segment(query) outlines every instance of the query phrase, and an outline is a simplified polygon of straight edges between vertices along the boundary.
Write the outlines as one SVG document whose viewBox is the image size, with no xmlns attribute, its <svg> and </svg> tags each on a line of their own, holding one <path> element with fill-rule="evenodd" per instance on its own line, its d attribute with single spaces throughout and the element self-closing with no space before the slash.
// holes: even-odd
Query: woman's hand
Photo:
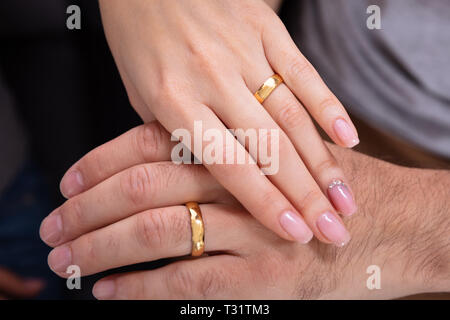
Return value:
<svg viewBox="0 0 450 320">
<path fill-rule="evenodd" d="M 345 215 L 353 214 L 356 210 L 352 195 L 341 170 L 321 139 L 303 105 L 336 143 L 351 148 L 358 140 L 355 128 L 341 104 L 326 86 L 312 66 L 300 53 L 277 15 L 261 0 L 236 1 L 168 0 L 108 0 L 100 2 L 103 21 L 107 38 L 128 93 L 132 105 L 146 122 L 156 117 L 169 132 L 185 127 L 194 138 L 194 121 L 201 121 L 204 130 L 214 128 L 220 130 L 225 141 L 232 142 L 224 153 L 224 163 L 229 160 L 236 164 L 235 158 L 228 157 L 230 149 L 244 153 L 246 159 L 257 159 L 256 163 L 229 165 L 203 162 L 208 171 L 263 224 L 283 238 L 306 243 L 312 238 L 311 230 L 322 241 L 343 245 L 350 238 L 337 236 L 338 230 L 329 230 L 329 221 L 340 221 L 335 209 Z M 276 155 L 279 159 L 279 169 L 275 174 L 268 176 L 260 174 L 262 165 L 258 152 L 271 136 L 260 134 L 257 148 L 249 148 L 244 137 L 239 143 L 226 128 L 260 131 L 258 129 L 275 130 L 280 134 Z M 276 72 L 286 81 L 269 96 L 262 106 L 253 95 L 260 85 Z M 77 194 L 91 178 L 82 176 L 80 172 L 72 171 L 63 181 L 61 190 L 68 198 Z M 194 150 L 191 144 L 183 141 L 198 159 L 204 160 L 199 151 L 206 146 Z"/>
</svg>

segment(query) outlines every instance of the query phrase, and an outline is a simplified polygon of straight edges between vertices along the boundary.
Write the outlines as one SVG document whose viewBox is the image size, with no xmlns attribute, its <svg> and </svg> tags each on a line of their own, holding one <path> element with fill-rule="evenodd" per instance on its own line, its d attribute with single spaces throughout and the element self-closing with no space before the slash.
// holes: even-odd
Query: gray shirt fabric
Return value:
<svg viewBox="0 0 450 320">
<path fill-rule="evenodd" d="M 348 110 L 368 123 L 436 154 L 450 158 L 450 0 L 302 0 L 300 8 L 300 14 L 290 26 L 290 31 L 300 49 L 315 66 L 328 85 L 344 104 Z M 369 5 L 379 5 L 381 12 L 381 30 L 370 30 L 365 23 L 370 15 L 366 11 Z"/>
<path fill-rule="evenodd" d="M 26 141 L 24 133 L 17 118 L 13 108 L 13 100 L 0 78 L 0 195 L 4 189 L 12 180 L 24 162 L 26 150 Z"/>
</svg>

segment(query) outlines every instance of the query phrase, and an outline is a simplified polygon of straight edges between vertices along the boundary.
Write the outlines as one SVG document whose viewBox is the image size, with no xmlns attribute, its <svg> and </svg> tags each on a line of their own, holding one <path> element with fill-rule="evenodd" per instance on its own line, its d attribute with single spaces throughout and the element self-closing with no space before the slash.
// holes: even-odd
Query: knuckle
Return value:
<svg viewBox="0 0 450 320">
<path fill-rule="evenodd" d="M 195 53 L 194 54 L 195 59 L 198 65 L 202 70 L 210 75 L 213 75 L 217 73 L 216 71 L 218 66 L 218 64 L 212 56 L 214 54 L 212 54 L 210 49 L 206 48 L 201 49 L 197 48 Z"/>
<path fill-rule="evenodd" d="M 220 66 L 215 66 L 213 65 L 209 68 L 202 69 L 207 73 L 207 77 L 208 81 L 213 88 L 216 92 L 218 96 L 227 97 L 232 97 L 231 93 L 235 92 L 236 88 L 235 86 L 232 88 L 230 87 L 230 83 L 235 83 L 233 84 L 239 83 L 239 79 L 236 75 L 231 69 L 227 70 Z M 221 59 L 226 60 L 230 58 L 225 57 Z"/>
<path fill-rule="evenodd" d="M 218 276 L 217 271 L 207 270 L 202 272 L 202 273 L 199 277 L 197 284 L 197 291 L 200 298 L 205 299 L 213 297 L 220 291 L 223 289 L 223 280 Z"/>
<path fill-rule="evenodd" d="M 165 79 L 160 82 L 160 89 L 156 95 L 155 93 L 155 101 L 156 101 L 155 105 L 158 105 L 162 107 L 165 105 L 172 105 L 178 103 L 177 96 L 179 94 L 179 90 L 177 90 L 177 81 L 175 80 L 165 78 Z"/>
<path fill-rule="evenodd" d="M 136 227 L 135 229 L 137 241 L 143 248 L 158 248 L 170 246 L 172 247 L 183 246 L 187 243 L 189 235 L 189 223 L 188 219 L 185 219 L 185 215 L 181 215 L 176 211 L 165 209 L 158 209 L 146 212 L 136 216 Z"/>
<path fill-rule="evenodd" d="M 198 110 L 198 93 L 192 90 L 192 84 L 187 83 L 185 79 L 180 79 L 175 77 L 165 76 L 158 85 L 159 90 L 146 100 L 148 100 L 147 105 L 154 106 L 162 112 L 167 113 L 167 110 L 171 109 L 175 110 L 179 119 L 184 120 L 180 123 L 189 124 L 193 123 L 193 114 L 197 114 Z"/>
<path fill-rule="evenodd" d="M 264 26 L 267 21 L 271 21 L 274 19 L 274 15 L 278 17 L 273 10 L 268 10 L 267 6 L 262 6 L 256 5 L 250 1 L 242 1 L 242 3 L 239 3 L 239 10 L 240 16 L 245 18 L 244 22 L 248 25 L 252 26 L 257 31 L 262 30 Z"/>
<path fill-rule="evenodd" d="M 185 102 L 188 95 L 190 91 L 186 89 L 186 84 L 178 76 L 171 74 L 174 72 L 170 71 L 162 70 L 157 81 L 158 85 L 156 86 L 149 86 L 148 91 L 147 89 L 148 94 L 144 97 L 144 101 L 147 106 L 154 106 L 162 109 L 168 106 L 175 107 L 179 107 L 183 105 L 183 101 Z"/>
<path fill-rule="evenodd" d="M 170 230 L 169 231 L 170 226 L 162 210 L 153 210 L 141 214 L 136 216 L 136 230 L 135 228 L 137 242 L 144 248 L 159 248 L 164 245 L 167 245 L 167 235 L 169 234 Z"/>
<path fill-rule="evenodd" d="M 219 67 L 219 61 L 224 61 L 217 58 L 219 57 L 215 53 L 215 48 L 209 43 L 205 43 L 205 41 L 198 41 L 194 39 L 193 43 L 189 44 L 189 50 L 192 57 L 195 62 L 199 68 L 203 71 L 209 74 L 213 74 L 217 73 L 217 67 Z M 218 53 L 220 57 L 220 51 L 216 53 Z"/>
<path fill-rule="evenodd" d="M 337 99 L 332 96 L 328 96 L 320 101 L 318 105 L 321 118 L 323 114 L 325 114 L 330 113 L 330 109 L 338 109 L 338 104 Z"/>
<path fill-rule="evenodd" d="M 238 88 L 239 87 L 235 84 L 239 84 L 242 80 L 242 78 L 239 73 L 235 73 L 234 68 L 227 69 L 220 67 L 215 69 L 213 73 L 209 77 L 210 81 L 213 86 L 215 91 L 216 91 L 218 96 L 225 97 L 229 97 L 231 103 L 239 103 L 238 99 L 234 95 Z M 228 59 L 227 57 L 223 59 Z"/>
<path fill-rule="evenodd" d="M 132 168 L 127 171 L 121 176 L 120 180 L 120 184 L 121 192 L 125 197 L 128 200 L 135 205 L 139 205 L 143 203 L 147 198 L 151 198 L 155 183 L 151 180 L 155 180 L 157 179 L 152 179 L 150 169 L 145 165 L 141 165 Z"/>
<path fill-rule="evenodd" d="M 146 163 L 152 160 L 157 151 L 161 149 L 164 142 L 164 135 L 162 127 L 158 123 L 154 122 L 139 127 L 136 134 L 136 147 L 138 151 Z"/>
<path fill-rule="evenodd" d="M 183 293 L 188 293 L 192 292 L 194 287 L 193 283 L 194 279 L 193 275 L 190 269 L 186 268 L 179 264 L 175 264 L 172 272 L 168 274 L 168 276 L 166 279 L 167 286 L 169 289 L 169 291 L 175 294 L 180 294 L 180 296 L 183 296 Z"/>
<path fill-rule="evenodd" d="M 295 57 L 290 63 L 288 68 L 287 70 L 287 74 L 291 81 L 298 81 L 298 79 L 302 79 L 302 81 L 305 81 L 309 79 L 314 74 L 313 69 L 311 65 L 308 60 L 302 57 Z"/>
<path fill-rule="evenodd" d="M 230 61 L 231 64 L 233 60 L 230 54 L 230 49 L 218 48 L 210 44 L 198 44 L 190 45 L 191 49 L 190 49 L 194 64 L 208 80 L 209 84 L 215 88 L 216 92 L 220 95 L 225 95 L 229 96 L 230 92 L 230 78 L 235 78 L 234 68 L 224 67 L 222 61 Z"/>
<path fill-rule="evenodd" d="M 302 212 L 307 212 L 308 209 L 312 207 L 314 203 L 319 201 L 323 195 L 319 189 L 314 189 L 312 190 L 311 190 L 305 194 L 300 198 L 298 206 Z"/>
<path fill-rule="evenodd" d="M 279 113 L 279 118 L 280 124 L 282 124 L 287 130 L 291 130 L 296 128 L 300 126 L 304 126 L 305 122 L 308 118 L 304 111 L 303 111 L 301 106 L 289 100 L 281 109 Z"/>
<path fill-rule="evenodd" d="M 212 270 L 206 270 L 196 273 L 193 269 L 189 268 L 184 265 L 179 265 L 174 268 L 174 270 L 169 280 L 171 291 L 180 293 L 182 295 L 187 293 L 201 299 L 211 298 L 224 287 L 223 285 L 224 281 L 217 276 L 217 272 Z"/>
<path fill-rule="evenodd" d="M 180 245 L 184 246 L 187 243 L 189 243 L 190 233 L 190 224 L 189 219 L 186 219 L 186 213 L 181 214 L 176 210 L 172 210 L 164 209 L 160 212 L 162 220 L 164 220 L 167 227 L 166 229 L 170 229 L 166 237 L 166 243 L 169 243 L 173 247 Z M 183 206 L 181 210 L 185 210 L 187 209 Z"/>
<path fill-rule="evenodd" d="M 324 160 L 323 160 L 318 164 L 315 167 L 313 171 L 316 172 L 320 173 L 330 171 L 337 169 L 337 164 L 334 158 L 328 158 Z"/>
</svg>

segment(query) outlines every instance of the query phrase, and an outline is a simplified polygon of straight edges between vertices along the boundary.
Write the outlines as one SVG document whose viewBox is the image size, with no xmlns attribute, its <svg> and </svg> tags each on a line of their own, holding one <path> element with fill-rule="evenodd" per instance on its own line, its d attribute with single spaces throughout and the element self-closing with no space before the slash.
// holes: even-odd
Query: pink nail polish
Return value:
<svg viewBox="0 0 450 320">
<path fill-rule="evenodd" d="M 352 194 L 349 188 L 340 180 L 334 180 L 329 186 L 327 190 L 328 195 L 333 204 L 338 211 L 345 216 L 349 216 L 355 213 L 357 209 L 357 207 Z"/>
<path fill-rule="evenodd" d="M 60 241 L 62 234 L 62 222 L 61 215 L 56 211 L 49 215 L 42 223 L 40 230 L 40 235 L 42 240 L 46 243 L 50 245 L 56 244 Z"/>
<path fill-rule="evenodd" d="M 344 119 L 337 119 L 334 124 L 334 128 L 335 132 L 339 138 L 347 147 L 351 148 L 355 146 L 359 143 L 359 139 L 356 132 L 354 130 Z"/>
<path fill-rule="evenodd" d="M 67 172 L 62 179 L 60 185 L 60 190 L 64 197 L 69 198 L 74 196 L 82 192 L 84 187 L 83 178 L 80 172 L 76 170 L 72 170 L 72 171 Z"/>
<path fill-rule="evenodd" d="M 303 244 L 307 243 L 311 240 L 313 236 L 312 232 L 303 220 L 299 215 L 295 213 L 290 211 L 285 211 L 280 217 L 280 223 L 284 230 L 297 241 Z"/>
<path fill-rule="evenodd" d="M 330 212 L 326 212 L 319 217 L 317 221 L 317 227 L 326 238 L 332 242 L 337 246 L 341 247 L 348 243 L 351 237 L 349 233 L 336 216 Z"/>
<path fill-rule="evenodd" d="M 71 265 L 72 257 L 71 249 L 67 246 L 60 246 L 62 247 L 58 247 L 51 251 L 48 258 L 48 262 L 51 269 L 55 272 L 64 273 L 67 271 L 67 267 Z"/>
</svg>

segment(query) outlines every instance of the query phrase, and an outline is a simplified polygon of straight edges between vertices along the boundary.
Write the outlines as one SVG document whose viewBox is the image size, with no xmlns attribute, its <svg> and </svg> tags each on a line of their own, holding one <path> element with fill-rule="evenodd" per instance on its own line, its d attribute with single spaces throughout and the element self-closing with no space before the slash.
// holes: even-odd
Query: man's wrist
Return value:
<svg viewBox="0 0 450 320">
<path fill-rule="evenodd" d="M 415 230 L 414 237 L 418 241 L 422 241 L 424 247 L 423 252 L 418 252 L 419 259 L 416 262 L 417 268 L 417 272 L 422 281 L 419 288 L 423 292 L 446 292 L 450 291 L 450 171 L 446 170 L 427 170 L 413 169 L 413 171 L 420 171 L 420 179 L 417 179 L 416 186 L 417 193 L 423 195 L 422 212 L 417 212 L 416 223 L 419 227 Z"/>
<path fill-rule="evenodd" d="M 448 193 L 450 181 L 450 173 L 400 167 L 341 148 L 330 146 L 350 180 L 359 207 L 358 214 L 345 221 L 354 238 L 346 248 L 336 251 L 336 262 L 342 276 L 340 296 L 334 298 L 352 297 L 355 293 L 359 298 L 390 298 L 423 292 L 448 290 L 449 259 L 450 241 L 448 235 L 450 231 L 448 215 Z M 366 285 L 366 280 L 371 275 L 366 273 L 368 266 L 379 267 L 382 285 L 380 290 L 369 290 Z"/>
</svg>

